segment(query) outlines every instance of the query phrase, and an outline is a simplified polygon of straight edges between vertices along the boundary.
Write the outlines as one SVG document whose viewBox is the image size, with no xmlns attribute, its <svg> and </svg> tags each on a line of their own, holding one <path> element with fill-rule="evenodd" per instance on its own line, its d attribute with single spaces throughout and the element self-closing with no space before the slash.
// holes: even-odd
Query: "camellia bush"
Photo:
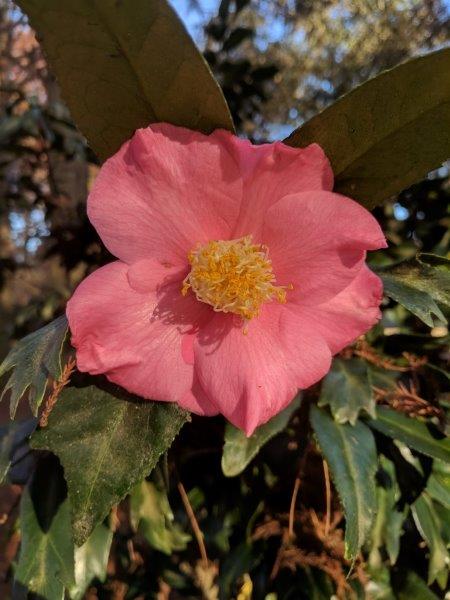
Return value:
<svg viewBox="0 0 450 600">
<path fill-rule="evenodd" d="M 0 366 L 4 401 L 9 400 L 11 422 L 0 429 L 0 481 L 21 486 L 19 516 L 13 528 L 21 543 L 11 567 L 12 597 L 45 600 L 112 598 L 276 600 L 346 598 L 433 600 L 445 596 L 450 563 L 450 467 L 447 317 L 450 309 L 449 217 L 435 216 L 437 235 L 422 235 L 421 252 L 409 252 L 380 226 L 382 207 L 400 195 L 403 206 L 420 200 L 444 207 L 450 199 L 445 163 L 450 158 L 450 49 L 443 48 L 404 62 L 357 87 L 280 141 L 257 145 L 238 136 L 222 90 L 170 5 L 164 0 L 20 0 L 20 6 L 37 32 L 70 114 L 101 164 L 87 200 L 87 215 L 110 254 L 110 261 L 84 278 L 68 302 L 65 314 L 16 343 Z M 29 403 L 32 417 L 16 421 L 19 403 Z"/>
</svg>

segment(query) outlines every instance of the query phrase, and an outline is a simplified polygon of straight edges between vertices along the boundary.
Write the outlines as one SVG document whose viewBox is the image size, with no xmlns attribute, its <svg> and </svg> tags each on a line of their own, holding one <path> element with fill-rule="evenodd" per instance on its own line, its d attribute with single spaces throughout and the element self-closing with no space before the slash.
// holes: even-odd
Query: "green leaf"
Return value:
<svg viewBox="0 0 450 600">
<path fill-rule="evenodd" d="M 377 273 L 383 281 L 385 294 L 401 304 L 418 317 L 430 327 L 434 327 L 433 314 L 441 321 L 446 322 L 446 318 L 436 302 L 450 308 L 450 260 L 430 254 L 419 254 L 414 258 L 389 266 L 376 269 Z"/>
<path fill-rule="evenodd" d="M 59 378 L 62 366 L 61 361 L 63 346 L 67 331 L 67 321 L 64 315 L 49 324 L 19 341 L 6 357 L 0 366 L 0 377 L 12 369 L 13 370 L 0 397 L 0 401 L 6 392 L 10 389 L 10 417 L 14 418 L 19 401 L 28 390 L 28 401 L 35 417 L 44 396 L 49 375 L 55 379 Z"/>
<path fill-rule="evenodd" d="M 335 190 L 355 198 L 368 208 L 372 208 L 423 178 L 428 172 L 440 166 L 450 155 L 450 49 L 446 48 L 411 60 L 379 75 L 356 88 L 292 133 L 285 142 L 295 147 L 304 147 L 314 142 L 320 144 L 331 161 L 335 177 Z"/>
<path fill-rule="evenodd" d="M 447 564 L 450 560 L 445 544 L 442 538 L 440 521 L 438 516 L 434 509 L 432 500 L 425 491 L 423 492 L 411 507 L 415 523 L 422 537 L 427 544 L 430 551 L 428 578 L 428 584 L 430 585 L 436 580 L 443 590 L 446 586 L 448 575 L 448 569 Z"/>
<path fill-rule="evenodd" d="M 311 423 L 323 454 L 329 464 L 332 476 L 343 505 L 346 522 L 345 542 L 346 550 L 346 557 L 355 559 L 371 528 L 375 514 L 377 501 L 376 494 L 375 477 L 377 466 L 377 457 L 374 439 L 370 430 L 360 420 L 354 425 L 336 423 L 327 412 L 313 405 L 311 409 Z"/>
<path fill-rule="evenodd" d="M 152 547 L 170 556 L 175 551 L 184 550 L 191 536 L 183 532 L 174 522 L 174 517 L 165 491 L 161 490 L 152 482 L 142 481 L 132 490 L 130 498 L 130 515 L 133 528 L 140 531 Z"/>
<path fill-rule="evenodd" d="M 450 462 L 450 439 L 446 438 L 440 439 L 433 437 L 425 423 L 414 418 L 409 417 L 391 409 L 384 407 L 377 407 L 377 418 L 368 421 L 369 426 L 392 438 L 400 441 L 404 443 L 409 447 L 428 456 Z"/>
<path fill-rule="evenodd" d="M 188 419 L 188 413 L 171 403 L 132 400 L 122 390 L 113 388 L 117 397 L 94 386 L 83 388 L 69 388 L 64 390 L 50 416 L 48 426 L 34 434 L 30 440 L 33 448 L 50 450 L 58 456 L 64 468 L 72 511 L 72 521 L 75 541 L 78 546 L 84 543 L 96 525 L 106 517 L 111 507 L 120 501 L 135 485 L 152 471 L 162 453 L 168 449 L 181 427 Z"/>
<path fill-rule="evenodd" d="M 329 405 L 334 418 L 339 423 L 348 423 L 355 424 L 361 411 L 367 412 L 370 416 L 375 417 L 375 401 L 372 392 L 367 363 L 357 358 L 347 360 L 339 359 L 334 359 L 331 371 L 327 375 L 322 386 L 320 398 L 318 404 L 321 407 Z"/>
<path fill-rule="evenodd" d="M 55 457 L 49 456 L 39 462 L 32 483 L 25 489 L 21 499 L 20 519 L 21 535 L 21 547 L 18 566 L 15 575 L 16 585 L 22 586 L 33 592 L 40 598 L 47 600 L 63 600 L 65 587 L 74 585 L 74 551 L 70 525 L 70 512 L 62 470 Z"/>
<path fill-rule="evenodd" d="M 439 598 L 431 591 L 426 583 L 415 573 L 410 570 L 407 575 L 404 583 L 397 595 L 398 600 L 439 600 Z"/>
<path fill-rule="evenodd" d="M 450 510 L 450 464 L 435 460 L 433 463 L 433 468 L 432 473 L 428 479 L 427 486 L 427 491 L 430 496 L 445 507 Z"/>
<path fill-rule="evenodd" d="M 109 528 L 100 523 L 93 531 L 87 540 L 82 546 L 75 549 L 75 585 L 71 587 L 69 591 L 71 600 L 82 600 L 91 582 L 95 579 L 104 582 L 106 578 L 109 554 L 113 536 L 113 532 Z"/>
<path fill-rule="evenodd" d="M 231 117 L 223 95 L 209 68 L 174 11 L 166 0 L 135 0 L 132 4 L 111 0 L 34 0 L 19 0 L 19 4 L 29 17 L 32 25 L 40 36 L 52 70 L 56 75 L 64 98 L 76 123 L 88 140 L 92 148 L 102 160 L 114 153 L 139 127 L 145 127 L 152 122 L 167 122 L 208 133 L 217 128 L 233 129 Z"/>
<path fill-rule="evenodd" d="M 401 512 L 396 509 L 397 503 L 401 496 L 400 490 L 397 482 L 395 468 L 392 462 L 388 460 L 384 457 L 380 455 L 380 463 L 383 470 L 383 485 L 377 486 L 377 511 L 372 533 L 369 563 L 372 569 L 378 570 L 382 568 L 383 564 L 383 559 L 379 549 L 385 546 L 391 566 L 396 563 L 400 549 L 400 539 L 402 531 L 402 527 L 406 516 L 405 511 Z"/>
<path fill-rule="evenodd" d="M 239 429 L 228 423 L 225 430 L 224 445 L 221 464 L 224 475 L 228 477 L 236 476 L 243 472 L 247 466 L 258 453 L 262 447 L 267 442 L 286 427 L 293 413 L 299 408 L 301 400 L 298 395 L 288 407 L 265 424 L 257 428 L 252 436 L 248 437 Z"/>
</svg>

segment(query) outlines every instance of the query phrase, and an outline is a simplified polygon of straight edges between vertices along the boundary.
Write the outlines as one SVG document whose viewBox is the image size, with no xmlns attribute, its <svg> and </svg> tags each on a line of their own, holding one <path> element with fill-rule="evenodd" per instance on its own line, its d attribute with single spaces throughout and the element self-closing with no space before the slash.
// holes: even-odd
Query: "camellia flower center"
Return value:
<svg viewBox="0 0 450 600">
<path fill-rule="evenodd" d="M 258 316 L 261 305 L 274 299 L 282 303 L 286 303 L 286 291 L 293 286 L 277 286 L 270 259 L 268 257 L 268 249 L 265 245 L 253 244 L 251 234 L 238 239 L 211 241 L 204 245 L 193 249 L 188 255 L 191 271 L 184 280 L 181 292 L 185 296 L 191 288 L 198 300 L 211 305 L 215 311 L 229 312 L 239 315 L 246 321 Z"/>
</svg>

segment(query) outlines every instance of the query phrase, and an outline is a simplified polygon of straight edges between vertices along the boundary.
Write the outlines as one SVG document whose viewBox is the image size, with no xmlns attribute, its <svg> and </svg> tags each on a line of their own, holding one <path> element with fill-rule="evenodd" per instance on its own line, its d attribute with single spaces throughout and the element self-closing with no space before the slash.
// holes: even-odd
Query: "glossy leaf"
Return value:
<svg viewBox="0 0 450 600">
<path fill-rule="evenodd" d="M 63 344 L 67 333 L 67 321 L 65 316 L 61 316 L 46 326 L 27 336 L 17 343 L 6 357 L 0 366 L 0 377 L 12 369 L 12 371 L 0 397 L 0 401 L 6 392 L 10 390 L 10 416 L 14 418 L 19 401 L 27 391 L 30 406 L 34 415 L 36 415 L 43 398 L 46 388 L 49 375 L 54 378 L 58 378 L 61 373 L 61 364 Z"/>
<path fill-rule="evenodd" d="M 385 294 L 401 304 L 418 317 L 430 327 L 434 327 L 433 315 L 441 321 L 447 322 L 437 302 L 450 309 L 450 260 L 430 254 L 422 254 L 413 258 L 395 265 L 377 269 L 377 273 L 383 281 Z"/>
<path fill-rule="evenodd" d="M 233 130 L 231 117 L 222 93 L 209 68 L 174 11 L 166 0 L 135 0 L 131 9 L 128 3 L 114 0 L 64 0 L 20 0 L 20 5 L 41 37 L 50 65 L 58 80 L 63 96 L 76 123 L 100 158 L 105 159 L 119 149 L 123 142 L 130 138 L 135 130 L 152 122 L 168 122 L 209 133 L 217 127 Z"/>
<path fill-rule="evenodd" d="M 331 370 L 324 379 L 318 404 L 321 407 L 329 405 L 334 418 L 339 423 L 348 423 L 355 424 L 361 411 L 365 411 L 369 416 L 375 417 L 375 401 L 373 396 L 367 363 L 357 358 L 347 360 L 341 359 L 334 359 Z"/>
<path fill-rule="evenodd" d="M 152 547 L 170 556 L 172 552 L 185 549 L 191 536 L 183 532 L 174 522 L 174 517 L 166 493 L 160 489 L 152 482 L 143 481 L 131 491 L 130 502 L 130 514 L 131 522 L 135 530 L 139 530 Z"/>
<path fill-rule="evenodd" d="M 440 521 L 438 516 L 434 509 L 432 500 L 425 491 L 414 503 L 411 508 L 415 523 L 422 537 L 427 544 L 430 551 L 428 578 L 429 586 L 436 580 L 442 589 L 445 589 L 448 577 L 448 568 L 447 563 L 450 562 L 450 556 L 447 551 L 446 546 L 442 538 Z"/>
<path fill-rule="evenodd" d="M 319 143 L 330 158 L 335 176 L 336 190 L 357 200 L 367 207 L 372 208 L 423 178 L 428 172 L 440 166 L 450 155 L 450 49 L 446 48 L 411 60 L 379 75 L 356 88 L 292 133 L 285 142 L 293 146 L 304 147 L 313 142 Z"/>
<path fill-rule="evenodd" d="M 74 550 L 70 524 L 70 512 L 62 470 L 54 456 L 50 456 L 40 461 L 31 485 L 25 489 L 21 499 L 20 519 L 21 537 L 21 546 L 19 560 L 15 575 L 15 585 L 35 593 L 37 597 L 47 600 L 63 600 L 65 587 L 74 585 Z"/>
<path fill-rule="evenodd" d="M 273 418 L 267 423 L 257 428 L 251 437 L 246 437 L 245 433 L 240 430 L 229 423 L 226 424 L 223 453 L 221 464 L 224 475 L 228 477 L 236 476 L 243 472 L 247 466 L 258 453 L 264 444 L 285 428 L 294 412 L 299 408 L 301 399 L 298 395 L 287 408 Z"/>
<path fill-rule="evenodd" d="M 313 405 L 311 409 L 311 423 L 323 454 L 329 465 L 333 479 L 343 505 L 346 522 L 345 542 L 346 548 L 346 557 L 354 559 L 357 555 L 371 529 L 375 514 L 377 501 L 376 494 L 375 477 L 377 466 L 377 457 L 374 439 L 370 429 L 359 421 L 354 425 L 336 423 L 327 412 Z"/>
<path fill-rule="evenodd" d="M 71 600 L 81 600 L 85 597 L 85 593 L 92 581 L 96 579 L 102 582 L 106 579 L 109 554 L 113 537 L 113 533 L 109 528 L 102 524 L 96 527 L 83 545 L 75 549 L 75 585 L 70 588 L 70 596 Z"/>
<path fill-rule="evenodd" d="M 114 388 L 115 395 L 92 386 L 84 388 L 68 388 L 63 392 L 50 416 L 48 426 L 32 435 L 31 444 L 34 448 L 50 450 L 59 457 L 64 469 L 72 511 L 74 538 L 77 545 L 83 544 L 98 523 L 106 517 L 111 507 L 120 501 L 135 485 L 152 471 L 162 453 L 169 448 L 174 438 L 188 418 L 188 414 L 171 403 L 140 401 L 124 394 L 122 390 Z"/>
<path fill-rule="evenodd" d="M 450 462 L 450 439 L 446 438 L 433 437 L 429 429 L 425 423 L 414 418 L 409 417 L 391 409 L 384 407 L 377 407 L 377 418 L 367 422 L 371 427 L 392 438 L 401 441 L 409 447 L 428 456 Z"/>
</svg>

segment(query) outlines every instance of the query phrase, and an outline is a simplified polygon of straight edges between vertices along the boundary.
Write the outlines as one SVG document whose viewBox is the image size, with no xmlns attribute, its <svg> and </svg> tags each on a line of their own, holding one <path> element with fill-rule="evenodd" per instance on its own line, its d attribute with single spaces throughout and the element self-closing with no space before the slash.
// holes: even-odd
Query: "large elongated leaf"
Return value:
<svg viewBox="0 0 450 600">
<path fill-rule="evenodd" d="M 432 328 L 434 324 L 432 314 L 445 323 L 446 319 L 436 302 L 450 308 L 450 260 L 443 257 L 427 254 L 421 254 L 412 259 L 390 266 L 378 269 L 377 272 L 383 281 L 385 294 L 404 306 Z"/>
<path fill-rule="evenodd" d="M 446 438 L 440 439 L 431 435 L 430 431 L 426 424 L 414 418 L 411 418 L 386 407 L 377 407 L 377 418 L 367 422 L 371 427 L 392 438 L 401 441 L 411 448 L 429 456 L 448 462 L 450 462 L 450 439 Z"/>
<path fill-rule="evenodd" d="M 0 377 L 12 369 L 13 370 L 6 384 L 0 397 L 0 401 L 6 392 L 10 389 L 10 416 L 14 418 L 19 400 L 28 390 L 28 399 L 34 415 L 36 415 L 44 395 L 49 375 L 56 379 L 60 376 L 62 367 L 61 362 L 63 344 L 67 333 L 67 321 L 64 315 L 49 324 L 19 341 L 6 357 L 0 366 Z"/>
<path fill-rule="evenodd" d="M 311 412 L 311 422 L 320 447 L 330 467 L 332 476 L 343 505 L 346 521 L 345 543 L 346 547 L 346 556 L 350 558 L 356 557 L 372 526 L 377 503 L 375 480 L 375 475 L 377 467 L 377 457 L 374 439 L 370 429 L 359 421 L 354 425 L 336 423 L 327 412 L 313 405 Z"/>
<path fill-rule="evenodd" d="M 335 420 L 340 423 L 350 422 L 353 426 L 356 422 L 359 414 L 363 410 L 373 417 L 375 416 L 375 403 L 369 379 L 369 371 L 366 363 L 359 359 L 344 360 L 340 359 L 335 359 L 331 370 L 324 380 L 318 405 L 323 406 L 329 405 Z"/>
<path fill-rule="evenodd" d="M 113 536 L 113 532 L 109 528 L 100 523 L 94 530 L 85 543 L 80 547 L 75 549 L 75 585 L 70 588 L 70 596 L 71 600 L 82 600 L 89 585 L 94 578 L 102 582 L 106 579 L 108 559 Z"/>
<path fill-rule="evenodd" d="M 231 117 L 221 91 L 207 65 L 172 8 L 166 0 L 135 0 L 131 3 L 113 0 L 20 0 L 19 4 L 30 18 L 32 25 L 41 37 L 44 48 L 61 87 L 63 96 L 77 124 L 100 159 L 105 159 L 117 150 L 138 128 L 147 126 L 151 122 L 167 122 L 208 133 L 218 127 L 233 130 Z"/>
<path fill-rule="evenodd" d="M 440 520 L 433 506 L 433 502 L 426 492 L 423 492 L 420 497 L 416 500 L 412 506 L 412 511 L 416 525 L 421 535 L 428 545 L 430 552 L 428 579 L 428 584 L 432 584 L 436 579 L 443 590 L 447 584 L 448 574 L 448 568 L 447 564 L 450 560 L 445 543 L 442 538 L 441 527 Z"/>
<path fill-rule="evenodd" d="M 40 598 L 47 600 L 63 600 L 65 587 L 74 585 L 74 550 L 70 525 L 70 513 L 62 470 L 55 457 L 50 456 L 39 463 L 31 485 L 25 489 L 21 499 L 20 523 L 22 540 L 19 561 L 15 575 L 16 586 L 22 586 Z"/>
<path fill-rule="evenodd" d="M 300 399 L 298 396 L 287 408 L 273 418 L 267 423 L 257 428 L 252 436 L 248 437 L 240 430 L 229 423 L 227 423 L 225 431 L 225 441 L 221 463 L 223 472 L 225 476 L 230 477 L 240 474 L 257 454 L 263 445 L 286 427 L 292 415 L 298 408 L 300 404 Z"/>
<path fill-rule="evenodd" d="M 122 397 L 123 392 L 118 390 L 119 397 L 93 386 L 79 389 L 69 388 L 63 392 L 50 416 L 48 426 L 32 435 L 31 443 L 34 448 L 50 450 L 59 457 L 64 469 L 72 511 L 74 538 L 78 546 L 84 543 L 96 525 L 105 518 L 111 507 L 121 500 L 135 485 L 152 471 L 159 457 L 171 444 L 181 427 L 188 418 L 188 413 L 178 408 L 175 404 L 149 401 L 131 401 Z"/>
<path fill-rule="evenodd" d="M 409 61 L 381 74 L 358 87 L 292 133 L 286 141 L 290 145 L 304 147 L 313 142 L 320 143 L 331 161 L 336 179 L 336 191 L 353 197 L 370 209 L 419 180 L 450 157 L 450 49 L 447 48 Z"/>
</svg>

